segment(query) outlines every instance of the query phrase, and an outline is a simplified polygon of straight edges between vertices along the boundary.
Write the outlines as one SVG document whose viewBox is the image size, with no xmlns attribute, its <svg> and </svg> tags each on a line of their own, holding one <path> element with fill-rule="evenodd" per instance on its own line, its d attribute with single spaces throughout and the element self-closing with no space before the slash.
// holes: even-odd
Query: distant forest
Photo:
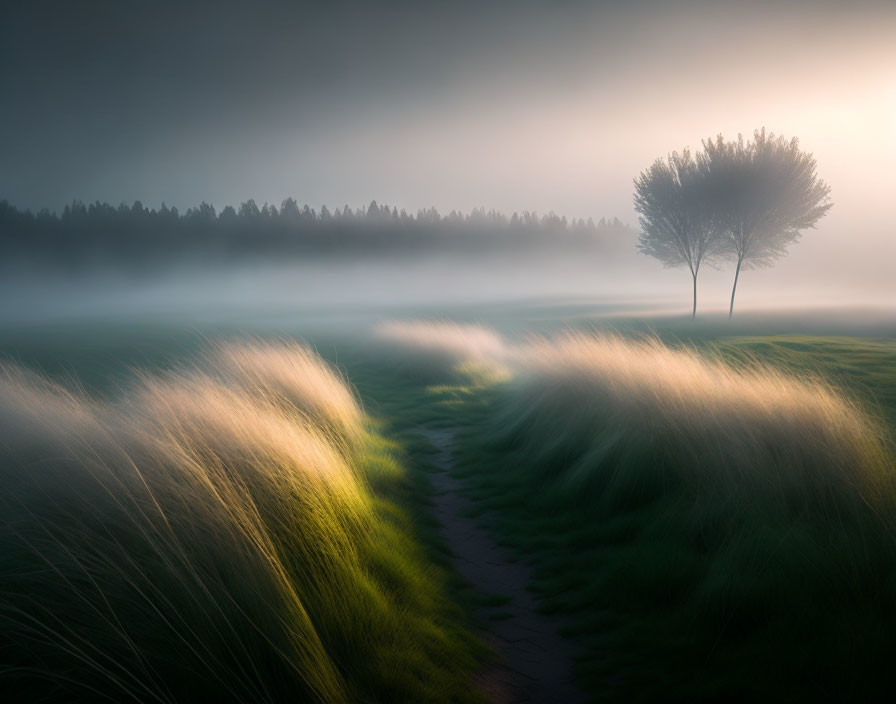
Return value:
<svg viewBox="0 0 896 704">
<path fill-rule="evenodd" d="M 5 200 L 0 200 L 0 254 L 6 270 L 26 264 L 73 270 L 104 266 L 137 270 L 183 263 L 223 263 L 254 258 L 361 255 L 434 252 L 470 253 L 510 249 L 514 251 L 561 248 L 606 250 L 632 246 L 636 233 L 617 218 L 597 222 L 526 212 L 509 215 L 477 208 L 467 215 L 452 211 L 445 216 L 432 208 L 413 213 L 373 202 L 366 208 L 352 210 L 348 206 L 331 212 L 325 205 L 318 211 L 289 198 L 278 207 L 266 204 L 259 208 L 253 199 L 219 211 L 205 202 L 182 213 L 173 207 L 147 208 L 137 201 L 132 206 L 74 202 L 59 213 L 43 210 L 37 213 L 18 209 Z"/>
</svg>

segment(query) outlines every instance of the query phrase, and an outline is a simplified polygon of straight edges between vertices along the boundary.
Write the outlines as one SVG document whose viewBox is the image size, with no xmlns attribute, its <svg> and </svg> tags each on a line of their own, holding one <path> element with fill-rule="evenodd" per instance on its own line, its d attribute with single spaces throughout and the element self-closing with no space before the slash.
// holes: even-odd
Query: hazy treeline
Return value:
<svg viewBox="0 0 896 704">
<path fill-rule="evenodd" d="M 248 200 L 236 208 L 227 205 L 220 212 L 205 202 L 182 213 L 173 207 L 147 208 L 140 202 L 116 207 L 106 203 L 85 204 L 76 200 L 59 214 L 45 209 L 37 213 L 20 210 L 5 200 L 0 201 L 0 254 L 6 263 L 40 263 L 62 268 L 80 268 L 94 264 L 144 268 L 184 261 L 219 262 L 250 257 L 414 251 L 480 251 L 510 246 L 528 248 L 558 245 L 589 248 L 609 246 L 634 232 L 616 218 L 597 221 L 525 212 L 508 216 L 493 210 L 475 209 L 466 215 L 455 211 L 443 216 L 433 207 L 414 214 L 372 201 L 368 207 L 352 210 L 348 206 L 330 211 L 325 205 L 318 211 L 289 198 L 279 207 Z"/>
</svg>

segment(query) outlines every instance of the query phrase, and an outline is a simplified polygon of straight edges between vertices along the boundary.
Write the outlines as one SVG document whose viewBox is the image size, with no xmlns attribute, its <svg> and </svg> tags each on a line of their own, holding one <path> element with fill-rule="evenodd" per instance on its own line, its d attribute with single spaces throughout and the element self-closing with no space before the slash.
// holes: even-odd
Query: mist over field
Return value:
<svg viewBox="0 0 896 704">
<path fill-rule="evenodd" d="M 165 315 L 180 320 L 222 319 L 248 322 L 259 316 L 319 317 L 327 313 L 388 315 L 388 311 L 427 309 L 432 315 L 447 306 L 541 301 L 554 306 L 588 304 L 610 318 L 637 312 L 676 316 L 688 314 L 688 282 L 681 271 L 657 270 L 655 264 L 635 255 L 603 274 L 589 259 L 539 256 L 509 258 L 497 255 L 490 257 L 424 256 L 381 259 L 316 260 L 282 264 L 265 262 L 243 267 L 226 267 L 215 271 L 183 269 L 134 277 L 104 270 L 85 277 L 61 277 L 56 273 L 35 272 L 5 278 L 0 287 L 0 322 L 11 324 L 148 316 L 151 320 Z M 798 280 L 776 281 L 781 269 L 748 273 L 739 302 L 744 311 L 791 312 L 799 308 L 805 313 L 794 317 L 796 321 L 828 313 L 833 333 L 847 320 L 854 324 L 896 321 L 890 297 L 871 283 L 841 291 L 822 281 L 811 283 Z M 730 290 L 730 272 L 707 271 L 701 279 L 700 313 L 711 316 L 725 311 Z"/>
<path fill-rule="evenodd" d="M 35 0 L 3 6 L 0 23 L 0 702 L 18 702 L 574 704 L 581 702 L 890 702 L 896 685 L 896 237 L 892 172 L 896 163 L 896 5 L 892 0 L 454 0 L 212 1 Z"/>
<path fill-rule="evenodd" d="M 896 117 L 892 38 L 896 9 L 884 1 L 759 3 L 649 2 L 440 4 L 336 2 L 325 6 L 275 2 L 249 14 L 237 2 L 136 5 L 96 2 L 78 7 L 44 1 L 10 8 L 2 26 L 0 86 L 13 109 L 2 111 L 0 127 L 7 137 L 0 169 L 0 196 L 19 209 L 61 211 L 74 201 L 189 209 L 207 201 L 220 211 L 248 200 L 277 206 L 291 196 L 315 209 L 362 208 L 373 199 L 411 213 L 434 206 L 442 214 L 494 208 L 508 216 L 527 211 L 579 219 L 617 218 L 637 231 L 631 181 L 657 157 L 722 133 L 732 137 L 764 125 L 779 134 L 798 136 L 832 189 L 835 206 L 771 271 L 748 272 L 742 291 L 744 304 L 890 305 L 896 295 L 890 263 L 896 256 L 889 202 L 889 166 L 896 161 L 896 142 L 890 126 Z M 534 262 L 505 246 L 502 256 L 482 259 L 475 247 L 454 257 L 407 259 L 391 251 L 396 265 L 362 257 L 322 265 L 306 255 L 296 262 L 297 287 L 271 288 L 283 276 L 256 263 L 230 267 L 220 280 L 180 267 L 174 284 L 185 302 L 228 297 L 233 277 L 258 283 L 259 297 L 306 293 L 318 300 L 375 300 L 395 295 L 422 300 L 554 295 L 672 300 L 688 283 L 634 253 L 633 236 L 621 236 L 618 247 L 577 251 L 546 238 Z M 704 305 L 722 308 L 731 267 L 721 273 L 706 268 Z M 41 274 L 23 265 L 3 279 L 38 281 Z M 166 288 L 170 273 L 136 284 L 148 291 Z M 64 291 L 64 304 L 85 284 L 80 278 Z M 113 286 L 106 298 L 129 298 Z M 17 299 L 32 299 L 26 286 Z"/>
<path fill-rule="evenodd" d="M 216 233 L 193 242 L 190 230 L 178 236 L 180 241 L 128 230 L 127 224 L 112 230 L 113 237 L 140 243 L 116 253 L 100 243 L 77 250 L 78 233 L 63 233 L 65 244 L 35 245 L 12 225 L 6 225 L 0 296 L 0 322 L 11 323 L 77 317 L 95 318 L 107 315 L 227 315 L 302 312 L 318 309 L 365 310 L 544 299 L 555 303 L 589 301 L 609 311 L 637 309 L 675 314 L 686 311 L 690 285 L 686 270 L 664 267 L 638 251 L 638 228 L 620 221 L 578 233 L 550 230 L 534 231 L 509 223 L 497 238 L 491 229 L 468 224 L 462 232 L 447 229 L 432 240 L 426 233 L 408 232 L 401 244 L 389 223 L 376 225 L 377 240 L 362 241 L 370 234 L 363 220 L 355 227 L 362 239 L 344 239 L 341 231 L 323 235 L 332 241 L 324 247 L 289 241 L 290 235 L 268 245 L 244 243 L 234 247 Z M 896 294 L 885 251 L 860 267 L 850 267 L 848 258 L 812 260 L 814 231 L 809 231 L 774 268 L 745 271 L 738 300 L 745 309 L 892 309 Z M 725 308 L 730 291 L 733 265 L 728 262 L 709 263 L 701 273 L 698 310 L 709 314 Z"/>
</svg>

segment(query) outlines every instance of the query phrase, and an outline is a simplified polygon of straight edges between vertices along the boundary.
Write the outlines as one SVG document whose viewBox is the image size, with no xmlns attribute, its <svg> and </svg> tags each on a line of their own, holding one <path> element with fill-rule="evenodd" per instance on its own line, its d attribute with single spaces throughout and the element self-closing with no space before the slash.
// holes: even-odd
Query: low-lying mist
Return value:
<svg viewBox="0 0 896 704">
<path fill-rule="evenodd" d="M 263 259 L 211 268 L 185 264 L 152 273 L 126 274 L 110 268 L 66 274 L 35 267 L 20 267 L 0 280 L 0 325 L 110 317 L 168 316 L 194 321 L 210 316 L 235 320 L 271 316 L 320 313 L 337 310 L 367 314 L 378 309 L 410 309 L 519 301 L 560 300 L 592 304 L 595 311 L 626 313 L 634 309 L 664 315 L 689 314 L 690 280 L 687 271 L 664 269 L 630 247 L 605 255 L 595 251 L 544 249 L 540 251 L 469 254 L 396 254 L 388 256 L 319 256 L 291 261 Z M 895 299 L 879 281 L 869 280 L 861 286 L 791 267 L 787 260 L 774 269 L 742 272 L 735 316 L 750 309 L 776 309 L 864 307 L 888 310 Z M 726 309 L 730 293 L 730 272 L 708 269 L 702 273 L 698 291 L 698 317 Z"/>
</svg>

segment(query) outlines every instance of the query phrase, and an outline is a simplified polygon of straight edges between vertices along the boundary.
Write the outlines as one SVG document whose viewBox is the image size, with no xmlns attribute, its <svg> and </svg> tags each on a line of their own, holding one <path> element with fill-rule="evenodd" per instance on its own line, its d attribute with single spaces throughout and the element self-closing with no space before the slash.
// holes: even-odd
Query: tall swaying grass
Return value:
<svg viewBox="0 0 896 704">
<path fill-rule="evenodd" d="M 196 368 L 162 375 L 141 375 L 122 401 L 98 401 L 13 366 L 0 365 L 0 482 L 0 634 L 3 688 L 21 700 L 100 701 L 445 701 L 463 698 L 470 669 L 464 636 L 453 620 L 439 577 L 410 538 L 407 517 L 368 488 L 368 473 L 397 471 L 383 444 L 365 430 L 363 412 L 344 382 L 310 351 L 296 344 L 218 345 Z"/>
<path fill-rule="evenodd" d="M 212 351 L 213 366 L 222 376 L 226 383 L 235 384 L 246 392 L 274 400 L 305 415 L 321 429 L 326 430 L 331 437 L 340 441 L 358 442 L 363 434 L 363 416 L 357 401 L 344 380 L 307 348 L 291 345 L 288 354 L 283 354 L 282 348 L 259 342 L 244 344 L 217 344 Z"/>
<path fill-rule="evenodd" d="M 738 368 L 702 357 L 690 349 L 672 349 L 654 339 L 631 341 L 617 337 L 568 334 L 553 340 L 533 340 L 518 355 L 518 384 L 501 419 L 504 434 L 524 436 L 534 427 L 547 437 L 559 438 L 560 454 L 553 453 L 551 445 L 538 447 L 534 464 L 552 466 L 555 480 L 576 494 L 589 485 L 612 501 L 631 494 L 667 491 L 671 482 L 682 482 L 702 496 L 716 500 L 761 502 L 764 511 L 772 504 L 794 512 L 842 508 L 842 501 L 853 500 L 884 515 L 894 498 L 893 463 L 880 422 L 819 379 L 798 379 L 777 369 L 757 364 Z"/>
<path fill-rule="evenodd" d="M 535 562 L 538 588 L 547 607 L 568 615 L 584 651 L 579 672 L 594 694 L 618 700 L 695 699 L 798 700 L 876 698 L 893 685 L 888 657 L 896 621 L 896 464 L 891 441 L 881 421 L 820 379 L 794 376 L 754 362 L 734 367 L 688 349 L 673 349 L 655 340 L 631 340 L 609 335 L 568 334 L 504 347 L 501 360 L 511 366 L 513 377 L 489 391 L 486 410 L 457 415 L 455 423 L 469 423 L 462 466 L 482 507 L 495 510 L 498 529 Z M 439 345 L 439 329 L 429 325 L 420 329 L 430 347 Z M 453 330 L 445 347 L 458 350 L 458 330 Z"/>
</svg>

